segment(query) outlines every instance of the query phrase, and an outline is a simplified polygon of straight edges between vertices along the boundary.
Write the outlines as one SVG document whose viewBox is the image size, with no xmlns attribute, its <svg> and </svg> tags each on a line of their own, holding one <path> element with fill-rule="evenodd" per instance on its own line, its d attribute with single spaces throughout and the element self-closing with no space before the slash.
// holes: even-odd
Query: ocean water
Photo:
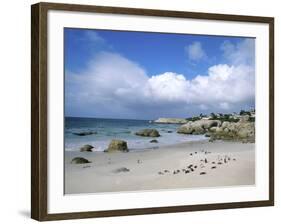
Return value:
<svg viewBox="0 0 281 224">
<path fill-rule="evenodd" d="M 205 139 L 205 137 L 201 135 L 186 135 L 175 133 L 179 125 L 175 124 L 160 124 L 152 123 L 148 120 L 113 119 L 91 118 L 65 117 L 65 150 L 70 151 L 78 151 L 80 147 L 86 144 L 90 144 L 94 146 L 96 151 L 102 151 L 106 149 L 112 139 L 119 139 L 127 141 L 128 147 L 131 150 L 139 150 L 151 148 L 156 148 L 160 146 L 165 146 L 188 141 L 193 141 Z M 153 128 L 158 130 L 161 136 L 157 138 L 145 137 L 138 136 L 134 134 L 135 132 L 147 128 Z M 78 136 L 72 133 L 86 132 L 84 131 L 93 131 L 98 133 L 85 136 Z M 153 139 L 157 139 L 159 143 L 149 143 Z M 172 131 L 172 133 L 168 133 L 168 131 Z"/>
</svg>

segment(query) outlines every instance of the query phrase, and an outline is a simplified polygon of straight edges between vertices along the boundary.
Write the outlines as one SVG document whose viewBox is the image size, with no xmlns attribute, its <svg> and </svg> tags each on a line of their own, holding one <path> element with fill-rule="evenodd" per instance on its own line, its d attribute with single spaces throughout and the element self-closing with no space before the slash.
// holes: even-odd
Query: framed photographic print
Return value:
<svg viewBox="0 0 281 224">
<path fill-rule="evenodd" d="M 32 6 L 32 205 L 32 218 L 42 221 L 53 220 L 177 212 L 246 207 L 269 206 L 274 205 L 274 19 L 270 17 L 245 16 L 173 11 L 48 3 L 39 3 Z"/>
</svg>

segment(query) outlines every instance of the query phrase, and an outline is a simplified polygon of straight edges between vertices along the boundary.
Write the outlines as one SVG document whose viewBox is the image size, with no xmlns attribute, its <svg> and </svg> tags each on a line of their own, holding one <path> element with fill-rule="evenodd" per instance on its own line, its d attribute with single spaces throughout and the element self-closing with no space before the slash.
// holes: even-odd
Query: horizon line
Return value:
<svg viewBox="0 0 281 224">
<path fill-rule="evenodd" d="M 89 117 L 85 116 L 87 117 L 81 116 L 83 117 L 77 116 L 63 116 L 66 118 L 81 118 L 96 119 L 110 119 L 114 120 L 112 119 L 127 120 L 140 120 L 145 121 L 156 120 L 154 119 L 139 119 L 133 118 L 135 119 L 131 118 L 114 118 L 98 117 Z"/>
</svg>

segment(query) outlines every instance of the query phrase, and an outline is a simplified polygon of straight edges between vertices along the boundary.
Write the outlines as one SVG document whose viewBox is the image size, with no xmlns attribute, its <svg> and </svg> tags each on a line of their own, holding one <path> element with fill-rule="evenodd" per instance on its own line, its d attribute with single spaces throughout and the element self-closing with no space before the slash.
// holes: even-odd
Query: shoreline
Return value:
<svg viewBox="0 0 281 224">
<path fill-rule="evenodd" d="M 250 143 L 232 142 L 224 141 L 208 142 L 208 140 L 200 140 L 180 143 L 167 146 L 162 146 L 156 149 L 133 150 L 127 153 L 118 152 L 114 153 L 65 151 L 65 194 L 92 193 L 151 190 L 163 190 L 183 188 L 235 186 L 250 185 L 255 184 L 255 143 Z M 91 161 L 91 163 L 83 164 L 71 164 L 71 159 L 77 156 L 83 157 Z M 193 166 L 193 171 L 186 173 L 191 163 Z M 222 161 L 226 158 L 226 164 Z M 203 162 L 206 158 L 207 163 Z"/>
<path fill-rule="evenodd" d="M 151 145 L 151 147 L 137 148 L 132 148 L 128 147 L 129 151 L 130 152 L 143 151 L 160 149 L 161 150 L 172 147 L 178 147 L 185 146 L 189 144 L 193 144 L 197 142 L 200 144 L 200 143 L 209 142 L 209 138 L 205 137 L 204 139 L 192 140 L 182 142 L 178 143 L 167 144 L 163 145 L 165 144 L 154 143 L 150 143 Z M 76 150 L 74 150 L 65 148 L 65 152 L 69 153 L 76 152 L 80 152 L 78 147 Z M 92 153 L 104 153 L 104 150 L 93 149 Z M 204 135 L 200 136 L 203 137 Z M 153 138 L 152 138 L 150 139 L 155 139 Z M 147 141 L 148 143 L 150 142 L 148 141 Z M 80 145 L 83 146 L 83 144 Z M 87 143 L 86 141 L 85 143 Z"/>
</svg>

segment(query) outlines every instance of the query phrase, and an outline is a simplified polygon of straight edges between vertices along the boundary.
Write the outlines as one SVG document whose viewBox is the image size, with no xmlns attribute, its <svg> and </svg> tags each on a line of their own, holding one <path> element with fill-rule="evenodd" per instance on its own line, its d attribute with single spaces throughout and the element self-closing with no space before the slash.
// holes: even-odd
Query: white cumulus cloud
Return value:
<svg viewBox="0 0 281 224">
<path fill-rule="evenodd" d="M 229 63 L 236 65 L 243 64 L 250 64 L 250 65 L 254 64 L 255 60 L 255 40 L 253 39 L 248 38 L 243 41 L 242 41 L 235 45 L 229 41 L 225 41 L 221 46 L 221 50 L 223 50 L 224 56 L 227 59 Z"/>
<path fill-rule="evenodd" d="M 198 60 L 206 58 L 206 54 L 200 42 L 196 41 L 192 43 L 192 44 L 185 47 L 185 52 L 186 52 L 189 59 L 194 61 L 198 61 Z"/>
<path fill-rule="evenodd" d="M 202 104 L 206 106 L 208 105 L 228 109 L 231 103 L 245 102 L 251 100 L 254 96 L 255 92 L 254 85 L 255 80 L 254 75 L 254 70 L 249 66 L 244 65 L 236 66 L 231 66 L 224 64 L 219 64 L 209 68 L 207 75 L 199 75 L 192 79 L 188 80 L 182 74 L 168 73 L 160 74 L 149 79 L 146 88 L 152 98 L 163 101 L 165 100 L 183 102 L 187 104 Z"/>
<path fill-rule="evenodd" d="M 137 117 L 146 114 L 150 117 L 161 116 L 169 116 L 181 114 L 183 116 L 192 110 L 203 111 L 201 110 L 219 111 L 223 110 L 228 111 L 240 109 L 246 105 L 254 103 L 255 95 L 255 73 L 254 66 L 249 63 L 239 63 L 235 60 L 232 64 L 219 64 L 212 66 L 208 69 L 207 74 L 202 75 L 198 75 L 191 79 L 187 79 L 184 75 L 171 72 L 155 75 L 150 77 L 140 65 L 116 53 L 102 52 L 91 61 L 86 69 L 78 74 L 66 73 L 66 111 L 84 111 L 84 115 L 102 117 L 116 117 L 120 116 Z M 238 46 L 234 46 L 233 49 L 226 50 L 224 45 L 224 53 L 228 55 L 230 60 L 233 55 L 241 55 L 245 58 L 247 54 L 242 52 L 235 53 L 244 46 L 248 46 L 249 43 L 245 42 Z"/>
</svg>

